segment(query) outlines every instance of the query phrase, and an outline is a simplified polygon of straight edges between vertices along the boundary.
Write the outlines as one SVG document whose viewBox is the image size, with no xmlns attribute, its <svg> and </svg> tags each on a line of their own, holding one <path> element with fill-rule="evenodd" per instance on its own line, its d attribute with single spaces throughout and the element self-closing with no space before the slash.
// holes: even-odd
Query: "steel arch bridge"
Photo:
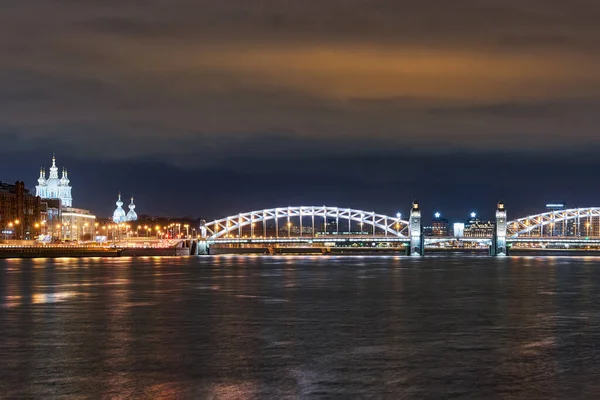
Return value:
<svg viewBox="0 0 600 400">
<path fill-rule="evenodd" d="M 249 233 L 250 238 L 257 237 L 256 233 L 262 233 L 262 238 L 267 238 L 267 222 L 275 222 L 275 236 L 279 237 L 280 226 L 285 229 L 288 237 L 291 236 L 292 225 L 297 228 L 296 236 L 313 237 L 317 236 L 317 232 L 315 222 L 327 224 L 329 219 L 335 219 L 336 234 L 352 235 L 352 226 L 360 227 L 360 233 L 364 234 L 363 227 L 367 226 L 370 234 L 374 235 L 392 236 L 408 240 L 408 221 L 402 220 L 400 214 L 394 217 L 356 209 L 324 206 L 302 206 L 273 208 L 242 213 L 215 220 L 204 224 L 206 231 L 206 240 L 212 241 L 236 236 L 241 239 L 243 232 Z M 345 231 L 340 229 L 340 221 L 345 226 Z M 280 219 L 284 219 L 284 225 L 280 224 Z M 262 225 L 262 229 L 257 229 L 256 225 Z M 307 219 L 311 222 L 306 224 Z"/>
<path fill-rule="evenodd" d="M 531 237 L 548 237 L 557 236 L 561 237 L 572 236 L 581 236 L 596 237 L 600 236 L 600 207 L 589 207 L 587 208 L 577 208 L 552 211 L 529 216 L 508 222 L 508 238 Z"/>
</svg>

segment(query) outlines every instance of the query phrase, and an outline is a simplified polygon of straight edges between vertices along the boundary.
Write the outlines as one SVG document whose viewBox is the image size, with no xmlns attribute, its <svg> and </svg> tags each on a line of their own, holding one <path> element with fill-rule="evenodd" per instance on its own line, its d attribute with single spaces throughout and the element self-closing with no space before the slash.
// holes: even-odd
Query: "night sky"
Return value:
<svg viewBox="0 0 600 400">
<path fill-rule="evenodd" d="M 406 213 L 413 198 L 419 198 L 426 216 L 438 210 L 451 219 L 464 219 L 472 209 L 490 218 L 497 200 L 505 199 L 511 218 L 542 210 L 547 202 L 565 201 L 571 206 L 600 206 L 600 2 L 596 0 L 426 0 L 414 1 L 392 0 L 86 0 L 1 0 L 0 11 L 0 181 L 24 180 L 33 189 L 41 166 L 48 168 L 53 151 L 70 173 L 75 207 L 89 208 L 99 216 L 111 214 L 117 192 L 136 195 L 139 214 L 218 217 L 242 211 L 289 205 L 326 205 L 374 210 L 385 214 Z"/>
</svg>

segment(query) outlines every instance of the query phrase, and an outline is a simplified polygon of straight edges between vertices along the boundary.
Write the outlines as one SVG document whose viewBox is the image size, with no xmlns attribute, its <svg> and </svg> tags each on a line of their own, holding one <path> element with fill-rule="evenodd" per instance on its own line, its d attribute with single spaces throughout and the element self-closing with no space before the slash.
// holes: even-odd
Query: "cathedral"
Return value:
<svg viewBox="0 0 600 400">
<path fill-rule="evenodd" d="M 120 192 L 118 196 L 118 200 L 116 203 L 117 207 L 113 213 L 113 217 L 112 219 L 114 223 L 120 224 L 120 223 L 136 221 L 138 218 L 137 214 L 134 210 L 136 206 L 135 206 L 133 197 L 131 197 L 131 202 L 128 207 L 130 211 L 126 214 L 122 207 L 124 203 L 122 201 Z"/>
<path fill-rule="evenodd" d="M 95 233 L 94 227 L 96 218 L 89 210 L 77 208 L 73 208 L 72 189 L 66 168 L 63 168 L 61 177 L 60 178 L 55 156 L 53 155 L 48 177 L 46 177 L 46 172 L 42 167 L 38 180 L 38 184 L 36 187 L 36 195 L 42 199 L 42 204 L 46 203 L 46 207 L 42 217 L 42 225 L 44 228 L 41 235 L 47 238 L 43 240 L 67 240 L 71 241 L 86 240 Z M 59 202 L 53 201 L 43 201 L 46 200 L 59 200 Z"/>
<path fill-rule="evenodd" d="M 63 207 L 72 207 L 72 199 L 70 182 L 67 171 L 64 167 L 62 171 L 62 176 L 59 180 L 58 174 L 58 170 L 55 157 L 53 156 L 49 176 L 46 180 L 46 174 L 43 168 L 40 169 L 40 175 L 38 179 L 38 184 L 36 187 L 36 195 L 44 199 L 60 199 Z"/>
</svg>

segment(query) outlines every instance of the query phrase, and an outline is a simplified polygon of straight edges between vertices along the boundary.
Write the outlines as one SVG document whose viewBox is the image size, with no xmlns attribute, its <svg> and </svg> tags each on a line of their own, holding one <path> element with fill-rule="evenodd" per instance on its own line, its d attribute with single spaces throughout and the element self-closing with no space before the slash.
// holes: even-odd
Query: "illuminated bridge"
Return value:
<svg viewBox="0 0 600 400">
<path fill-rule="evenodd" d="M 509 247 L 532 248 L 586 248 L 590 246 L 600 247 L 600 208 L 581 208 L 552 211 L 507 221 L 504 203 L 497 204 L 494 236 L 476 238 L 458 237 L 423 237 L 419 204 L 415 201 L 412 206 L 407 220 L 399 213 L 394 217 L 370 211 L 328 206 L 312 206 L 284 207 L 245 212 L 208 222 L 203 222 L 200 228 L 201 236 L 196 253 L 205 255 L 210 247 L 348 247 L 355 246 L 395 248 L 413 256 L 423 255 L 425 248 L 448 245 L 461 246 L 466 243 L 483 247 L 488 247 L 491 255 L 506 255 Z"/>
<path fill-rule="evenodd" d="M 329 221 L 335 219 L 335 235 L 342 235 L 363 234 L 366 230 L 374 236 L 381 235 L 404 239 L 408 239 L 408 221 L 402 220 L 400 213 L 395 217 L 354 209 L 322 206 L 296 207 L 275 208 L 249 212 L 216 220 L 205 224 L 208 233 L 207 240 L 213 240 L 236 237 L 263 238 L 274 237 L 278 239 L 281 235 L 280 225 L 290 239 L 294 230 L 294 236 L 317 238 L 317 226 L 327 227 Z M 268 235 L 268 221 L 273 221 L 274 229 L 273 235 Z"/>
<path fill-rule="evenodd" d="M 589 208 L 581 208 L 558 210 L 525 217 L 512 221 L 508 222 L 508 236 L 511 238 L 531 238 L 536 237 L 540 238 L 549 237 L 600 237 L 600 207 L 593 207 Z"/>
</svg>

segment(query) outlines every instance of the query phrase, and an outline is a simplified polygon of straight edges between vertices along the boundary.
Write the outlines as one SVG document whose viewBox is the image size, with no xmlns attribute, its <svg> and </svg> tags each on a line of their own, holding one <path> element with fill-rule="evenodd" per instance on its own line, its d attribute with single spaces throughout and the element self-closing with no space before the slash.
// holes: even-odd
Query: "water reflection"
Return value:
<svg viewBox="0 0 600 400">
<path fill-rule="evenodd" d="M 328 256 L 260 257 L 223 256 L 190 258 L 0 260 L 0 351 L 3 367 L 0 371 L 0 393 L 7 398 L 204 398 L 227 399 L 250 398 L 353 398 L 359 396 L 378 398 L 445 398 L 450 397 L 575 398 L 597 393 L 600 352 L 596 347 L 600 318 L 596 307 L 600 278 L 600 258 L 529 257 L 497 259 L 470 257 L 412 259 L 403 257 L 332 257 Z"/>
<path fill-rule="evenodd" d="M 55 303 L 65 301 L 68 299 L 77 295 L 77 292 L 71 291 L 63 291 L 65 292 L 42 293 L 34 293 L 32 297 L 32 304 L 36 304 Z"/>
</svg>

